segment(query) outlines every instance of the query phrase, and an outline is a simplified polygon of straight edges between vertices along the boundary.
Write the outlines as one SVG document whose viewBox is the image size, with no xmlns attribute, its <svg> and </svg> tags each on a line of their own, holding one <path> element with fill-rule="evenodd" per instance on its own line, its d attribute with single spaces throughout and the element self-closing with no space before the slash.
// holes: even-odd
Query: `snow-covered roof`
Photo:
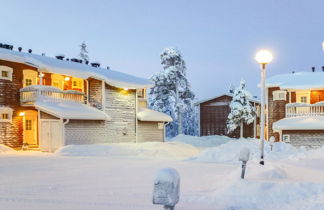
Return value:
<svg viewBox="0 0 324 210">
<path fill-rule="evenodd" d="M 88 65 L 70 61 L 62 60 L 45 56 L 29 53 L 21 52 L 0 48 L 0 59 L 13 62 L 22 63 L 28 65 L 33 66 L 39 69 L 39 71 L 52 73 L 56 73 L 85 79 L 89 78 L 93 78 L 103 80 L 108 84 L 120 88 L 127 88 L 131 89 L 151 87 L 154 85 L 149 80 L 109 69 L 110 70 L 106 69 L 98 67 L 98 68 Z"/>
<path fill-rule="evenodd" d="M 67 119 L 88 120 L 111 120 L 111 118 L 104 112 L 97 109 L 84 104 L 79 103 L 75 102 L 68 102 L 64 101 L 60 102 L 48 101 L 43 100 L 41 101 L 36 101 L 35 104 L 36 109 L 47 113 L 59 118 Z"/>
<path fill-rule="evenodd" d="M 139 108 L 137 115 L 137 119 L 141 121 L 150 121 L 167 122 L 171 122 L 173 121 L 171 117 L 168 115 L 160 112 L 145 108 Z"/>
<path fill-rule="evenodd" d="M 282 130 L 324 130 L 324 117 L 320 116 L 312 117 L 304 116 L 300 116 L 302 117 L 295 117 L 285 118 L 273 123 L 273 130 L 277 131 Z"/>
<path fill-rule="evenodd" d="M 282 89 L 304 90 L 307 89 L 323 89 L 324 87 L 324 72 L 295 72 L 297 73 L 284 74 L 276 75 L 271 77 L 266 80 L 266 86 L 269 87 L 279 87 Z"/>
<path fill-rule="evenodd" d="M 233 94 L 229 93 L 224 93 L 226 94 L 219 95 L 209 98 L 204 99 L 196 102 L 195 105 L 198 105 L 205 102 L 221 97 L 226 96 L 233 97 Z M 260 103 L 260 101 L 256 99 L 252 98 L 248 100 L 251 102 Z"/>
</svg>

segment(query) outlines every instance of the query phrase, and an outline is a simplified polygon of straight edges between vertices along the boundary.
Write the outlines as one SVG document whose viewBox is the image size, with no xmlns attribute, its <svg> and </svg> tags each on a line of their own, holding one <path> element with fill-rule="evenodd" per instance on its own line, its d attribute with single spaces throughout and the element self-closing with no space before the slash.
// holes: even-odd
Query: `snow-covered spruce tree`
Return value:
<svg viewBox="0 0 324 210">
<path fill-rule="evenodd" d="M 181 54 L 176 48 L 172 47 L 164 49 L 160 56 L 163 68 L 164 69 L 152 76 L 152 79 L 156 85 L 149 91 L 149 104 L 152 109 L 165 113 L 171 116 L 174 122 L 167 124 L 167 137 L 173 137 L 179 134 L 196 135 L 197 133 L 197 123 L 196 121 L 197 117 L 193 102 L 195 96 L 191 89 L 190 84 L 186 77 L 186 66 Z"/>
<path fill-rule="evenodd" d="M 249 124 L 253 122 L 255 117 L 255 109 L 251 104 L 249 101 L 251 98 L 251 94 L 247 91 L 245 89 L 245 81 L 242 79 L 240 83 L 240 86 L 234 91 L 233 98 L 230 104 L 230 108 L 231 110 L 228 116 L 227 125 L 228 133 L 232 133 L 237 127 L 240 127 L 240 138 L 243 138 L 243 125 L 244 123 Z"/>
<path fill-rule="evenodd" d="M 87 46 L 85 42 L 81 42 L 83 43 L 80 45 L 80 52 L 79 56 L 84 62 L 85 63 L 89 62 L 89 58 L 87 48 Z"/>
</svg>

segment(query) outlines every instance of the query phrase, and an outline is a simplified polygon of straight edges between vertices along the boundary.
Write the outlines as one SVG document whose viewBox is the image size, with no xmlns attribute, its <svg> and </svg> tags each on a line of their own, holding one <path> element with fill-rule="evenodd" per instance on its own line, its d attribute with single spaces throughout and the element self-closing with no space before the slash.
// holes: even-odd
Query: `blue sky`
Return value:
<svg viewBox="0 0 324 210">
<path fill-rule="evenodd" d="M 275 57 L 273 63 L 269 65 L 268 76 L 295 71 L 309 71 L 313 65 L 319 71 L 324 62 L 324 55 L 320 45 L 324 38 L 324 1 L 320 0 L 223 0 L 201 0 L 197 1 L 173 0 L 158 1 L 150 0 L 117 1 L 81 0 L 77 1 L 59 0 L 52 1 L 32 0 L 27 1 L 15 0 L 3 0 L 1 7 L 0 20 L 1 30 L 0 41 L 13 43 L 15 47 L 22 46 L 25 50 L 32 48 L 34 52 L 40 54 L 44 52 L 49 56 L 53 56 L 59 53 L 63 53 L 69 57 L 76 57 L 79 51 L 78 45 L 83 41 L 87 42 L 90 59 L 100 61 L 104 66 L 108 65 L 113 69 L 148 78 L 156 72 L 161 70 L 160 59 L 159 55 L 164 47 L 175 46 L 181 51 L 187 64 L 188 77 L 197 96 L 200 99 L 220 94 L 226 91 L 231 83 L 237 86 L 241 78 L 246 79 L 249 90 L 257 96 L 260 90 L 256 87 L 260 77 L 259 67 L 255 62 L 253 58 L 258 49 L 267 48 L 273 51 Z"/>
</svg>

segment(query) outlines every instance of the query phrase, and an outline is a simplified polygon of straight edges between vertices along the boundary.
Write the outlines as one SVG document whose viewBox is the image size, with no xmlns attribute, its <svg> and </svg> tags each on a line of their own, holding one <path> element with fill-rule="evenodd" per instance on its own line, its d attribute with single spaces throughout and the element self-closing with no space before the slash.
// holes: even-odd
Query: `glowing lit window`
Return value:
<svg viewBox="0 0 324 210">
<path fill-rule="evenodd" d="M 78 78 L 72 78 L 72 89 L 76 90 L 83 91 L 83 80 Z"/>
<path fill-rule="evenodd" d="M 32 120 L 26 120 L 25 123 L 25 130 L 32 130 Z"/>
<path fill-rule="evenodd" d="M 300 98 L 300 102 L 303 103 L 307 103 L 308 99 L 307 101 L 307 96 L 301 96 Z"/>
</svg>

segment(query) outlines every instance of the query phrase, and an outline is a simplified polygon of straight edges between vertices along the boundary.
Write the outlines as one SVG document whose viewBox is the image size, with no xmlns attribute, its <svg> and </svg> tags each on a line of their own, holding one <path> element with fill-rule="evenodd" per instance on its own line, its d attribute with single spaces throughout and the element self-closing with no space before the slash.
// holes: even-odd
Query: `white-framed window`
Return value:
<svg viewBox="0 0 324 210">
<path fill-rule="evenodd" d="M 300 103 L 305 103 L 309 104 L 310 102 L 310 91 L 297 91 L 296 94 L 296 99 L 297 101 L 295 102 Z"/>
<path fill-rule="evenodd" d="M 13 69 L 11 67 L 0 65 L 0 79 L 3 79 L 12 81 L 12 77 Z"/>
<path fill-rule="evenodd" d="M 12 122 L 12 119 L 13 109 L 12 109 L 9 107 L 0 107 L 0 122 Z"/>
<path fill-rule="evenodd" d="M 273 91 L 273 100 L 286 100 L 286 96 L 287 92 L 283 90 L 276 90 L 278 91 Z"/>
<path fill-rule="evenodd" d="M 283 142 L 288 143 L 290 142 L 290 135 L 286 134 L 282 135 L 282 138 Z"/>
<path fill-rule="evenodd" d="M 51 86 L 53 86 L 62 90 L 64 89 L 64 80 L 65 82 L 64 78 L 65 79 L 63 75 L 56 74 L 52 74 L 51 77 Z"/>
<path fill-rule="evenodd" d="M 146 89 L 137 89 L 137 96 L 140 98 L 146 98 Z"/>
<path fill-rule="evenodd" d="M 84 84 L 83 79 L 77 78 L 72 78 L 72 89 L 74 90 L 78 90 L 82 92 L 84 91 Z"/>
<path fill-rule="evenodd" d="M 38 72 L 33 70 L 23 70 L 23 87 L 26 87 L 32 85 L 36 85 L 37 83 L 38 76 Z"/>
</svg>

